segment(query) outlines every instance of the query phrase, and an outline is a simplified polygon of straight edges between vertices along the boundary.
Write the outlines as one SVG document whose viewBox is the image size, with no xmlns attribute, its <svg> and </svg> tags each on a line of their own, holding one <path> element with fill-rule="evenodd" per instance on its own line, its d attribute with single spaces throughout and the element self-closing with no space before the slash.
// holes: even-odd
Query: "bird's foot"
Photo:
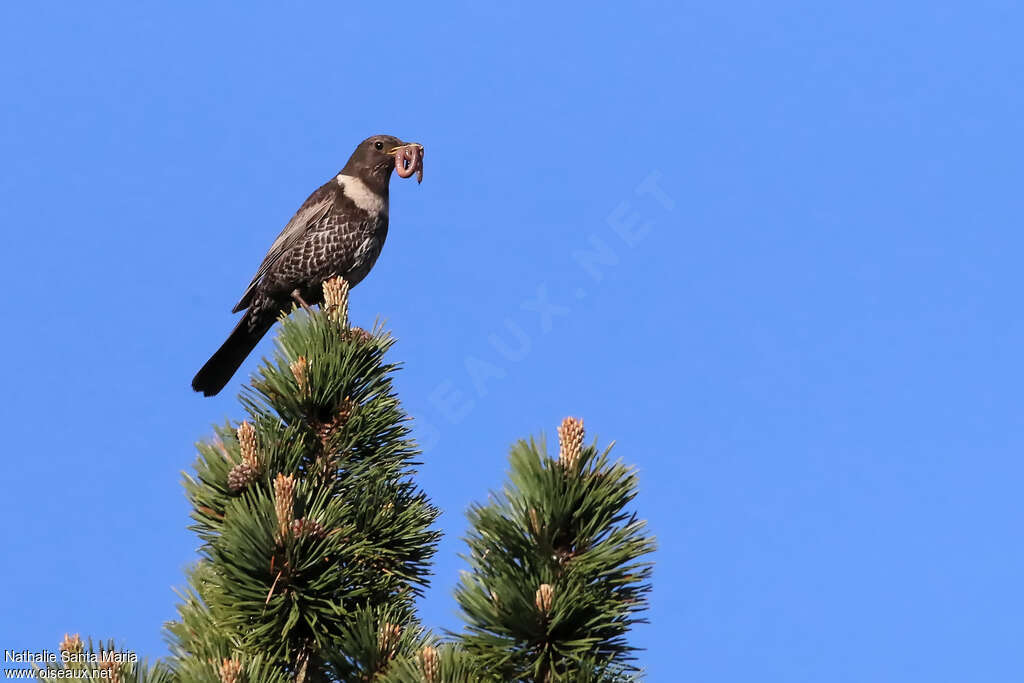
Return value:
<svg viewBox="0 0 1024 683">
<path fill-rule="evenodd" d="M 291 294 L 291 296 L 296 302 L 299 305 L 308 313 L 312 313 L 311 307 L 307 303 L 303 298 L 299 290 L 295 289 Z"/>
</svg>

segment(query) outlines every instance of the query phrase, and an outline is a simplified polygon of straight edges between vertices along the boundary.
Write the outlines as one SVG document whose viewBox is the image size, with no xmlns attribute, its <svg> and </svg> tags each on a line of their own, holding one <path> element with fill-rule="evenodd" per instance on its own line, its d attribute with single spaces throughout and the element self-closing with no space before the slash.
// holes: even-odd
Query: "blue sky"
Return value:
<svg viewBox="0 0 1024 683">
<path fill-rule="evenodd" d="M 233 325 L 231 309 L 275 235 L 311 190 L 337 172 L 358 140 L 383 131 L 427 145 L 425 183 L 393 182 L 390 238 L 372 275 L 353 292 L 352 315 L 366 326 L 382 315 L 399 340 L 392 356 L 406 363 L 396 383 L 426 450 L 420 483 L 445 512 L 434 585 L 421 607 L 427 625 L 457 627 L 453 597 L 466 506 L 503 482 L 508 444 L 520 437 L 554 429 L 564 414 L 583 415 L 589 432 L 639 468 L 642 491 L 635 505 L 659 539 L 650 623 L 631 635 L 653 681 L 1004 681 L 1019 674 L 1024 553 L 1021 548 L 1024 423 L 1021 412 L 1021 255 L 1024 16 L 1016 3 L 635 3 L 614 7 L 545 3 L 493 9 L 477 3 L 391 4 L 386 12 L 327 2 L 286 11 L 269 4 L 121 3 L 8 3 L 0 12 L 0 143 L 8 170 L 0 176 L 0 211 L 5 233 L 4 431 L 4 648 L 52 648 L 66 630 L 115 639 L 147 656 L 163 654 L 161 623 L 172 617 L 183 569 L 196 555 L 179 478 L 211 424 L 242 415 L 235 399 L 240 376 L 215 400 L 193 395 L 188 381 Z"/>
</svg>

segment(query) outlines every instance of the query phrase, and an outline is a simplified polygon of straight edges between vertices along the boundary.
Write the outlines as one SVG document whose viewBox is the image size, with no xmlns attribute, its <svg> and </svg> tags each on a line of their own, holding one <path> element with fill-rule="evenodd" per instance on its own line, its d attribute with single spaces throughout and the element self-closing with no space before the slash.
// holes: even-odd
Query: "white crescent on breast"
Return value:
<svg viewBox="0 0 1024 683">
<path fill-rule="evenodd" d="M 388 207 L 385 198 L 369 189 L 361 179 L 343 174 L 339 174 L 336 179 L 343 189 L 343 193 L 353 201 L 358 208 L 372 214 L 387 213 Z"/>
</svg>

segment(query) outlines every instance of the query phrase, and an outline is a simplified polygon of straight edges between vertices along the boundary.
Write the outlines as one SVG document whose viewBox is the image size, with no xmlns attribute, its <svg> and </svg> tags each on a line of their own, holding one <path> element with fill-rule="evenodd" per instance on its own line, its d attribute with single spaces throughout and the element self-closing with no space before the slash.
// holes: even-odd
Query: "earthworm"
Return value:
<svg viewBox="0 0 1024 683">
<path fill-rule="evenodd" d="M 422 182 L 423 172 L 423 162 L 424 150 L 423 146 L 416 143 L 411 143 L 397 149 L 395 153 L 396 170 L 399 176 L 403 178 L 411 177 L 415 172 L 417 175 L 417 183 Z"/>
</svg>

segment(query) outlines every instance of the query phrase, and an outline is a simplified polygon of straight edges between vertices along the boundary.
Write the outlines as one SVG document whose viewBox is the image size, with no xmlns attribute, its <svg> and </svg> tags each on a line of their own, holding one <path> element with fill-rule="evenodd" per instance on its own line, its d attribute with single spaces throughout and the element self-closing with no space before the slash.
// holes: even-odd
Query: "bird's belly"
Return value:
<svg viewBox="0 0 1024 683">
<path fill-rule="evenodd" d="M 387 234 L 387 215 L 356 222 L 350 221 L 336 225 L 329 225 L 309 234 L 303 242 L 291 251 L 276 270 L 272 289 L 278 291 L 274 299 L 290 296 L 291 291 L 309 292 L 314 299 L 319 300 L 320 286 L 324 280 L 341 275 L 353 286 L 366 277 L 380 254 Z"/>
<path fill-rule="evenodd" d="M 374 265 L 382 250 L 385 236 L 375 234 L 368 237 L 358 246 L 347 271 L 343 275 L 352 287 L 365 278 Z"/>
</svg>

